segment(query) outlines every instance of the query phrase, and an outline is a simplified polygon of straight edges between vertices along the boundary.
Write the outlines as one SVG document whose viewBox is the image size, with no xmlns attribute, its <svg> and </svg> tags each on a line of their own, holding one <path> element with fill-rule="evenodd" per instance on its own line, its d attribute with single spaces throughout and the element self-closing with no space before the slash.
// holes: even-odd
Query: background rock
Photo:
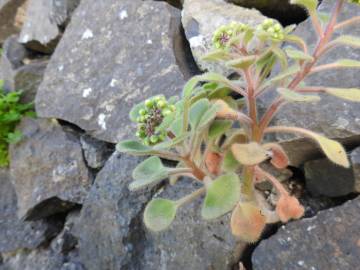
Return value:
<svg viewBox="0 0 360 270">
<path fill-rule="evenodd" d="M 129 192 L 128 185 L 132 180 L 131 176 L 132 170 L 140 162 L 139 158 L 134 158 L 114 153 L 105 166 L 99 173 L 86 201 L 82 209 L 80 219 L 75 229 L 75 233 L 79 236 L 79 251 L 81 260 L 84 264 L 87 270 L 109 269 L 145 269 L 139 268 L 139 264 L 143 262 L 143 253 L 148 243 L 144 236 L 144 232 L 142 228 L 141 212 L 150 197 L 151 192 Z"/>
<path fill-rule="evenodd" d="M 266 18 L 260 12 L 240 7 L 226 3 L 221 0 L 185 0 L 182 13 L 182 23 L 194 57 L 196 62 L 201 70 L 206 71 L 213 71 L 228 75 L 232 72 L 221 64 L 209 62 L 201 60 L 201 57 L 213 49 L 212 42 L 212 37 L 215 30 L 220 26 L 235 21 L 255 26 L 260 23 Z"/>
<path fill-rule="evenodd" d="M 343 196 L 356 191 L 356 186 L 359 186 L 359 183 L 355 183 L 355 180 L 353 171 L 350 167 L 349 169 L 341 167 L 333 163 L 327 159 L 321 159 L 317 160 L 313 160 L 305 163 L 304 167 L 306 184 L 306 188 L 314 195 L 323 195 L 333 197 Z"/>
<path fill-rule="evenodd" d="M 26 19 L 21 31 L 19 39 L 20 42 L 26 44 L 26 46 L 36 51 L 47 53 L 51 53 L 56 46 L 61 35 L 61 31 L 60 27 L 68 20 L 72 12 L 81 0 L 29 0 L 26 16 Z"/>
<path fill-rule="evenodd" d="M 281 269 L 286 270 L 311 269 L 327 269 L 331 270 L 346 269 L 354 269 L 358 268 L 358 259 L 360 255 L 360 228 L 358 222 L 360 215 L 360 197 L 341 206 L 320 212 L 315 217 L 292 222 L 280 228 L 278 232 L 273 236 L 266 240 L 262 241 L 253 254 L 252 261 L 254 270 Z"/>
<path fill-rule="evenodd" d="M 284 105 L 274 120 L 274 125 L 295 126 L 309 129 L 322 134 L 330 138 L 340 139 L 344 144 L 360 145 L 360 107 L 357 103 L 349 102 L 327 95 L 321 95 L 321 101 L 316 104 L 306 103 L 296 104 L 288 104 Z M 357 69 L 338 69 L 314 74 L 305 80 L 306 84 L 310 86 L 324 86 L 347 88 L 356 87 L 360 85 L 360 80 Z M 310 159 L 318 158 L 320 150 L 315 146 L 317 145 L 309 140 L 299 139 L 293 139 L 293 135 L 283 134 L 276 134 L 276 138 L 281 141 L 290 158 L 292 166 L 298 166 Z M 360 49 L 353 49 L 349 47 L 343 47 L 330 51 L 319 63 L 331 63 L 336 60 L 344 58 L 356 60 L 360 60 Z M 309 19 L 298 26 L 295 33 L 300 36 L 313 48 L 316 43 L 316 38 Z M 343 12 L 339 19 L 341 20 L 358 15 L 358 9 L 351 4 L 346 3 Z M 327 0 L 322 2 L 318 9 L 322 12 L 330 12 L 335 2 Z M 360 36 L 360 27 L 351 27 L 339 32 L 339 34 L 348 34 Z M 269 92 L 267 96 L 265 95 L 264 99 L 267 104 L 273 98 L 273 94 Z"/>
<path fill-rule="evenodd" d="M 91 185 L 91 179 L 84 162 L 79 139 L 73 134 L 64 130 L 57 122 L 39 119 L 24 119 L 19 126 L 19 130 L 24 134 L 24 138 L 20 143 L 11 146 L 10 150 L 11 162 L 11 179 L 17 193 L 19 210 L 18 211 L 19 217 L 31 220 L 45 217 L 60 212 L 65 211 L 77 204 L 81 204 L 84 200 Z"/>
<path fill-rule="evenodd" d="M 84 157 L 88 166 L 94 169 L 99 169 L 104 166 L 104 165 L 106 161 L 114 150 L 112 149 L 108 143 L 97 140 L 88 135 L 84 134 L 80 138 L 81 145 L 84 153 Z"/>
<path fill-rule="evenodd" d="M 162 93 L 168 96 L 178 94 L 184 83 L 183 77 L 174 54 L 174 38 L 179 34 L 180 26 L 178 10 L 163 2 L 131 0 L 117 1 L 107 0 L 98 2 L 95 6 L 91 0 L 84 0 L 77 9 L 59 45 L 50 62 L 43 82 L 39 90 L 36 100 L 36 108 L 40 117 L 56 117 L 73 123 L 85 130 L 94 137 L 111 142 L 116 142 L 133 133 L 135 127 L 129 122 L 128 113 L 133 105 L 141 101 L 146 97 Z"/>
<path fill-rule="evenodd" d="M 355 191 L 360 193 L 360 147 L 358 147 L 351 152 L 350 156 L 352 164 L 355 181 Z"/>
<path fill-rule="evenodd" d="M 0 77 L 4 79 L 4 91 L 17 91 L 21 90 L 23 92 L 21 102 L 31 102 L 34 100 L 38 87 L 42 81 L 44 72 L 48 62 L 46 58 L 32 59 L 33 54 L 17 41 L 17 36 L 14 35 L 8 38 L 3 45 L 3 51 L 0 62 Z"/>
<path fill-rule="evenodd" d="M 0 0 L 0 45 L 4 42 L 6 38 L 13 34 L 19 33 L 23 22 L 23 18 L 21 16 L 25 7 L 27 0 Z"/>
<path fill-rule="evenodd" d="M 10 180 L 10 175 L 7 169 L 0 169 L 0 252 L 3 253 L 12 252 L 21 249 L 33 249 L 38 247 L 59 232 L 61 228 L 60 223 L 47 220 L 32 222 L 28 222 L 22 221 L 17 218 L 17 200 L 15 192 Z"/>
<path fill-rule="evenodd" d="M 141 269 L 153 270 L 160 269 L 190 269 L 205 270 L 209 269 L 218 270 L 224 270 L 231 269 L 238 261 L 241 254 L 246 247 L 246 243 L 237 243 L 230 231 L 229 226 L 230 219 L 229 214 L 223 217 L 211 222 L 203 220 L 201 216 L 201 211 L 202 199 L 198 199 L 193 202 L 179 209 L 175 219 L 171 226 L 166 230 L 160 233 L 156 233 L 146 232 L 146 237 L 149 241 L 149 247 L 146 248 L 142 267 Z M 163 190 L 155 195 L 158 197 L 173 199 L 178 199 L 189 194 L 200 186 L 192 184 L 190 179 L 182 179 L 174 186 L 168 186 Z"/>
<path fill-rule="evenodd" d="M 291 5 L 288 0 L 265 0 L 267 1 L 259 0 L 226 0 L 229 2 L 248 8 L 254 8 L 262 12 L 266 16 L 279 20 L 283 25 L 287 25 L 291 24 L 298 23 L 306 19 L 307 15 L 306 11 L 302 7 L 295 5 Z"/>
</svg>

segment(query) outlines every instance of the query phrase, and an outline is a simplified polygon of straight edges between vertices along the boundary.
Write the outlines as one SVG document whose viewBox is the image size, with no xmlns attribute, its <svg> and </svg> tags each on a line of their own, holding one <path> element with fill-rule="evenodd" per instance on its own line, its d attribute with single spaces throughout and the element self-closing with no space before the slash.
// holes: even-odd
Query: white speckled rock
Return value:
<svg viewBox="0 0 360 270">
<path fill-rule="evenodd" d="M 10 164 L 11 180 L 14 186 L 18 200 L 18 217 L 29 220 L 35 220 L 69 210 L 76 204 L 82 204 L 92 183 L 92 179 L 84 161 L 81 147 L 80 140 L 76 135 L 69 131 L 64 130 L 58 123 L 43 119 L 24 119 L 20 124 L 18 128 L 23 133 L 24 137 L 20 142 L 10 147 L 10 153 L 11 159 Z"/>
<path fill-rule="evenodd" d="M 184 78 L 175 56 L 175 39 L 179 34 L 180 28 L 180 12 L 165 2 L 160 2 L 133 0 L 114 1 L 110 0 L 98 1 L 95 6 L 92 0 L 84 0 L 77 9 L 49 64 L 36 98 L 36 107 L 38 114 L 42 117 L 53 117 L 63 119 L 77 125 L 95 137 L 107 141 L 115 143 L 124 138 L 133 135 L 135 126 L 129 121 L 128 114 L 133 105 L 150 96 L 162 93 L 168 96 L 178 95 L 184 83 Z"/>
</svg>

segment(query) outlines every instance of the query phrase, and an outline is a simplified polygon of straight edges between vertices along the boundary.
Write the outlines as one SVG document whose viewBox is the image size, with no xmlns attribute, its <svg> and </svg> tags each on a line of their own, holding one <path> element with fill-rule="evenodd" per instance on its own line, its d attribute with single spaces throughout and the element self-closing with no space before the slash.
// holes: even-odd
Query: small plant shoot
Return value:
<svg viewBox="0 0 360 270">
<path fill-rule="evenodd" d="M 8 148 L 9 144 L 16 143 L 21 139 L 22 135 L 20 132 L 15 130 L 16 126 L 20 121 L 22 117 L 27 116 L 33 117 L 35 114 L 33 111 L 33 103 L 24 104 L 20 103 L 21 91 L 5 93 L 3 89 L 3 82 L 4 81 L 0 80 L 0 167 L 7 167 L 9 164 Z"/>
<path fill-rule="evenodd" d="M 351 36 L 334 36 L 335 32 L 345 27 L 350 27 L 360 23 L 359 17 L 338 21 L 345 0 L 337 0 L 326 24 L 320 22 L 320 16 L 317 11 L 318 0 L 291 0 L 292 4 L 302 5 L 307 10 L 318 38 L 315 48 L 311 49 L 302 38 L 293 34 L 294 26 L 283 27 L 274 20 L 268 19 L 256 27 L 235 22 L 222 26 L 214 33 L 213 40 L 214 49 L 202 58 L 208 61 L 221 62 L 234 71 L 237 79 L 231 80 L 217 73 L 206 73 L 194 77 L 187 82 L 180 98 L 175 96 L 168 99 L 162 95 L 152 97 L 134 107 L 129 116 L 138 126 L 137 139 L 120 142 L 117 146 L 118 151 L 136 155 L 146 155 L 151 156 L 135 168 L 130 189 L 135 190 L 155 185 L 166 179 L 176 188 L 176 183 L 182 177 L 187 177 L 204 185 L 185 197 L 172 200 L 156 198 L 147 205 L 144 215 L 144 223 L 150 230 L 159 231 L 166 229 L 176 217 L 176 211 L 185 204 L 199 197 L 203 198 L 201 214 L 205 220 L 213 220 L 231 212 L 230 230 L 236 238 L 248 242 L 255 242 L 259 239 L 266 223 L 285 222 L 303 217 L 304 209 L 296 197 L 291 195 L 278 179 L 260 166 L 264 162 L 270 163 L 275 169 L 285 169 L 289 164 L 289 159 L 280 144 L 265 140 L 265 135 L 272 133 L 288 133 L 305 137 L 313 141 L 333 163 L 349 168 L 350 164 L 343 146 L 338 142 L 306 129 L 290 126 L 270 126 L 271 121 L 285 103 L 317 103 L 325 94 L 351 102 L 360 102 L 360 89 L 354 88 L 347 89 L 326 87 L 326 85 L 306 85 L 304 81 L 311 74 L 338 68 L 360 68 L 360 62 L 349 59 L 340 59 L 334 63 L 319 65 L 318 60 L 323 58 L 335 48 L 341 46 L 360 47 L 360 38 Z M 271 182 L 277 193 L 276 205 L 272 205 L 265 199 L 263 193 L 256 189 L 256 184 L 265 181 Z M 266 91 L 273 91 L 277 95 L 265 112 L 260 114 L 258 100 Z M 162 163 L 162 159 L 177 161 L 177 167 L 167 167 Z M 360 1 L 351 0 L 356 9 Z M 282 68 L 279 72 L 275 72 L 275 64 Z"/>
</svg>

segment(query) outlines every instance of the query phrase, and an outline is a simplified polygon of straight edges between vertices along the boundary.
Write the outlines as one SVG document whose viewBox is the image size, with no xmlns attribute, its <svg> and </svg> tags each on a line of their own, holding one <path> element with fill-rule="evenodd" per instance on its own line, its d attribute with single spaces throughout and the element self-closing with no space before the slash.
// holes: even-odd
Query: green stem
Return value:
<svg viewBox="0 0 360 270">
<path fill-rule="evenodd" d="M 207 188 L 203 187 L 186 196 L 176 201 L 177 208 L 178 207 L 179 207 L 194 200 L 195 199 L 205 193 L 206 189 Z"/>
</svg>

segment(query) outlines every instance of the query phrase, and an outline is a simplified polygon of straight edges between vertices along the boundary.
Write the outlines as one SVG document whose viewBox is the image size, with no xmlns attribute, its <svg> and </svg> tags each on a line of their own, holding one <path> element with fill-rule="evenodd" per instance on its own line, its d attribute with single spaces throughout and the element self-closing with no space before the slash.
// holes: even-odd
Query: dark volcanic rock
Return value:
<svg viewBox="0 0 360 270">
<path fill-rule="evenodd" d="M 36 106 L 38 114 L 43 117 L 56 117 L 78 125 L 92 136 L 111 142 L 116 142 L 133 133 L 134 129 L 128 120 L 128 114 L 132 106 L 149 96 L 162 93 L 168 96 L 179 94 L 184 83 L 184 79 L 174 54 L 174 38 L 179 35 L 180 17 L 179 11 L 165 2 L 160 2 L 133 0 L 114 1 L 110 0 L 98 1 L 95 6 L 93 0 L 83 0 L 77 9 L 49 64 L 44 80 L 38 92 L 36 100 Z"/>
<path fill-rule="evenodd" d="M 78 4 L 80 0 L 29 0 L 25 23 L 21 31 L 19 39 L 20 42 L 26 44 L 26 46 L 34 50 L 45 53 L 51 53 L 54 49 L 61 35 L 61 30 L 59 27 L 65 23 L 69 18 L 72 12 Z"/>
<path fill-rule="evenodd" d="M 229 225 L 230 219 L 228 215 L 211 222 L 203 220 L 201 216 L 201 209 L 202 199 L 198 199 L 190 204 L 184 206 L 178 210 L 176 218 L 168 230 L 160 233 L 155 233 L 147 232 L 146 237 L 151 244 L 145 251 L 144 259 L 142 269 L 152 270 L 161 269 L 188 269 L 205 270 L 209 269 L 218 270 L 223 270 L 232 269 L 232 267 L 239 259 L 240 254 L 245 248 L 246 244 L 236 242 L 229 229 Z M 200 186 L 193 185 L 188 179 L 182 179 L 174 186 L 167 186 L 163 191 L 158 193 L 157 196 L 163 198 L 178 199 L 190 193 Z"/>
<path fill-rule="evenodd" d="M 30 102 L 34 100 L 38 87 L 42 81 L 43 75 L 47 65 L 47 59 L 39 59 L 31 61 L 27 63 L 30 52 L 21 44 L 17 40 L 17 36 L 10 36 L 5 42 L 3 46 L 3 52 L 1 56 L 0 67 L 0 78 L 4 78 L 4 87 L 5 91 L 16 91 L 20 90 L 23 92 L 22 99 L 23 102 Z"/>
<path fill-rule="evenodd" d="M 282 23 L 286 25 L 292 24 L 294 23 L 298 23 L 306 19 L 307 15 L 306 11 L 302 7 L 295 5 L 290 4 L 288 0 L 269 0 L 265 1 L 261 0 L 226 0 L 226 1 L 248 8 L 254 8 L 259 10 L 265 15 L 278 20 Z"/>
<path fill-rule="evenodd" d="M 145 229 L 142 220 L 142 212 L 146 204 L 150 200 L 152 195 L 150 191 L 140 192 L 130 192 L 127 185 L 132 181 L 131 176 L 132 170 L 138 163 L 140 159 L 120 155 L 115 152 L 95 179 L 95 183 L 83 207 L 80 220 L 75 231 L 79 236 L 79 246 L 80 258 L 88 270 L 103 269 L 111 270 L 126 269 L 144 269 L 148 270 L 169 269 L 217 269 L 221 270 L 230 269 L 245 245 L 241 243 L 237 246 L 229 230 L 228 217 L 209 223 L 201 220 L 200 213 L 200 202 L 198 201 L 181 209 L 174 222 L 168 230 L 158 234 L 151 233 Z M 179 198 L 195 188 L 192 184 L 185 180 L 157 194 L 162 197 Z"/>
<path fill-rule="evenodd" d="M 31 220 L 45 217 L 60 212 L 65 211 L 77 204 L 81 204 L 84 200 L 91 185 L 91 179 L 87 168 L 84 161 L 79 138 L 72 133 L 64 130 L 56 121 L 44 120 L 24 119 L 19 126 L 19 130 L 24 134 L 23 140 L 10 148 L 11 163 L 11 179 L 14 185 L 18 199 L 18 213 L 19 217 Z"/>
<path fill-rule="evenodd" d="M 273 236 L 266 240 L 262 241 L 253 254 L 252 261 L 254 270 L 271 270 L 275 269 L 288 270 L 298 270 L 302 269 L 315 270 L 337 270 L 358 269 L 360 253 L 360 229 L 359 225 L 360 211 L 360 197 L 341 206 L 320 212 L 315 217 L 292 222 L 280 228 L 278 232 Z"/>
<path fill-rule="evenodd" d="M 23 8 L 26 1 L 27 0 L 0 0 L 0 45 L 4 42 L 6 38 L 13 34 L 20 32 L 22 21 L 19 20 L 20 14 Z"/>
<path fill-rule="evenodd" d="M 360 147 L 359 147 L 352 151 L 351 155 L 350 155 L 353 168 L 353 170 L 355 181 L 355 191 L 360 193 Z"/>
<path fill-rule="evenodd" d="M 359 143 L 360 125 L 360 107 L 358 103 L 343 100 L 327 95 L 321 95 L 321 100 L 318 104 L 308 103 L 293 103 L 283 106 L 279 113 L 274 120 L 274 125 L 295 126 L 309 129 L 322 134 L 330 138 L 338 138 L 346 144 L 353 140 Z M 308 77 L 305 81 L 308 86 L 324 86 L 345 88 L 358 87 L 360 84 L 360 79 L 357 69 L 340 69 L 317 73 Z M 305 160 L 313 159 L 316 154 L 320 151 L 312 141 L 300 139 L 293 139 L 292 135 L 277 134 L 276 138 L 282 141 L 291 161 L 292 165 L 297 166 L 303 164 Z M 360 49 L 355 49 L 348 47 L 343 47 L 333 50 L 321 59 L 320 63 L 331 63 L 344 58 L 356 60 L 360 60 Z M 298 26 L 295 33 L 307 41 L 311 48 L 315 47 L 317 41 L 309 19 Z M 343 20 L 355 16 L 359 14 L 359 8 L 351 4 L 346 3 L 339 20 Z M 338 34 L 348 34 L 356 36 L 360 36 L 360 27 L 350 27 L 342 30 Z M 335 3 L 334 1 L 326 0 L 319 6 L 319 10 L 323 12 L 329 12 Z M 272 100 L 271 94 L 263 98 L 268 100 Z"/>
<path fill-rule="evenodd" d="M 85 134 L 80 137 L 80 140 L 84 154 L 84 157 L 86 161 L 88 166 L 94 169 L 99 169 L 104 166 L 104 165 L 106 161 L 110 156 L 113 151 L 113 150 L 109 145 L 108 143 L 95 139 L 90 136 L 86 134 Z"/>
<path fill-rule="evenodd" d="M 349 169 L 341 167 L 333 163 L 327 159 L 321 159 L 317 160 L 313 160 L 305 163 L 304 168 L 305 174 L 306 188 L 314 195 L 323 195 L 333 197 L 343 196 L 356 191 L 355 187 L 356 187 L 354 175 L 353 171 L 350 167 Z"/>
<path fill-rule="evenodd" d="M 29 249 L 34 249 L 58 233 L 60 228 L 57 224 L 44 221 L 28 222 L 22 221 L 17 218 L 17 201 L 15 192 L 10 180 L 10 176 L 8 171 L 3 168 L 0 172 L 0 252 L 4 253 L 8 252 L 12 252 L 22 248 Z"/>
<path fill-rule="evenodd" d="M 79 247 L 80 257 L 87 270 L 95 270 L 102 269 L 106 270 L 131 269 L 145 269 L 143 268 L 137 268 L 139 263 L 143 260 L 143 253 L 147 244 L 141 224 L 141 212 L 147 202 L 150 198 L 151 193 L 130 192 L 127 185 L 132 181 L 131 176 L 132 169 L 139 163 L 139 159 L 126 156 L 122 156 L 115 152 L 99 173 L 84 205 L 81 212 L 81 216 L 75 231 L 79 238 Z"/>
</svg>

